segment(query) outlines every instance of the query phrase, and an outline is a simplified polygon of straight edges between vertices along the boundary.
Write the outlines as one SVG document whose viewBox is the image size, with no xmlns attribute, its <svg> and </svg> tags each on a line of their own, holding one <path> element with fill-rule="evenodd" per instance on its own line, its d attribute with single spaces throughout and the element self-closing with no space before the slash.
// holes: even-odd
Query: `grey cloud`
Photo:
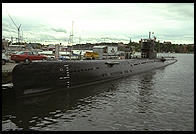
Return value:
<svg viewBox="0 0 196 134">
<path fill-rule="evenodd" d="M 84 34 L 92 36 L 92 38 L 82 38 L 83 41 L 97 41 L 99 42 L 104 41 L 101 37 L 108 37 L 106 41 L 112 41 L 117 42 L 122 40 L 127 41 L 136 39 L 147 38 L 148 36 L 148 29 L 152 30 L 157 34 L 157 38 L 168 39 L 189 39 L 193 41 L 192 37 L 194 37 L 194 4 L 190 3 L 163 3 L 149 4 L 145 3 L 141 4 L 128 4 L 117 4 L 113 6 L 109 4 L 103 4 L 100 6 L 92 6 L 84 9 L 80 12 L 80 8 L 76 10 L 74 15 L 82 20 L 86 20 L 89 22 L 100 21 L 100 26 L 108 23 L 104 22 L 111 22 L 111 26 L 113 21 L 119 21 L 119 27 L 114 27 L 109 30 L 103 29 L 99 29 L 94 32 L 93 28 L 87 30 L 89 31 Z M 21 30 L 24 32 L 24 36 L 27 37 L 42 40 L 68 41 L 68 34 L 65 28 L 54 27 L 50 26 L 51 22 L 47 22 L 47 19 L 43 17 L 39 17 L 35 16 L 29 16 L 25 17 L 19 16 L 16 17 L 12 16 L 17 25 L 22 24 Z M 17 30 L 8 16 L 2 16 L 2 34 L 6 36 L 10 36 L 17 35 Z M 135 22 L 135 25 L 130 24 L 125 27 L 124 22 L 130 23 L 129 21 Z M 72 14 L 72 10 L 68 10 L 64 13 L 68 14 Z M 137 27 L 135 29 L 130 27 Z"/>
<path fill-rule="evenodd" d="M 16 37 L 17 37 L 17 31 L 16 27 L 12 24 L 12 21 L 11 23 L 5 19 L 3 20 L 2 21 L 2 36 L 7 38 Z"/>
<path fill-rule="evenodd" d="M 166 4 L 166 5 L 161 7 L 162 9 L 160 13 L 162 13 L 163 16 L 169 19 L 174 19 L 172 20 L 181 19 L 179 20 L 183 19 L 181 20 L 186 19 L 193 19 L 194 17 L 194 6 L 193 4 L 177 3 L 172 3 L 170 4 Z M 158 7 L 156 11 L 158 11 L 159 13 L 159 11 Z"/>
<path fill-rule="evenodd" d="M 52 28 L 50 29 L 56 32 L 68 33 L 67 32 L 65 29 L 61 28 Z"/>
<path fill-rule="evenodd" d="M 54 40 L 58 39 L 54 36 L 46 33 L 41 33 L 37 34 L 40 35 L 36 37 L 39 38 L 41 40 Z"/>
<path fill-rule="evenodd" d="M 11 32 L 16 33 L 17 31 L 13 29 L 11 29 L 8 27 L 2 27 L 2 31 L 9 32 Z"/>
<path fill-rule="evenodd" d="M 41 34 L 42 33 L 38 34 L 39 36 L 37 38 L 38 40 L 43 41 L 64 41 L 64 42 L 68 40 L 68 38 L 64 37 L 56 37 L 52 35 L 44 33 L 43 35 L 43 33 Z"/>
<path fill-rule="evenodd" d="M 8 20 L 2 20 L 2 31 L 16 32 L 17 32 L 16 27 L 15 27 L 13 23 L 12 25 L 12 21 L 10 24 Z"/>
<path fill-rule="evenodd" d="M 18 16 L 17 18 L 13 16 L 12 17 L 17 26 L 19 26 L 21 23 L 21 29 L 26 32 L 32 31 L 36 32 L 37 31 L 43 30 L 47 30 L 49 29 L 47 25 L 44 25 L 44 22 L 40 21 L 39 21 L 36 19 L 28 17 L 22 17 Z M 6 29 L 7 28 L 12 29 L 16 28 L 9 17 L 7 16 L 3 16 L 2 21 L 3 19 L 2 28 Z"/>
<path fill-rule="evenodd" d="M 11 27 L 10 24 L 4 21 L 2 23 L 2 31 L 11 32 L 17 32 L 16 28 L 15 27 Z"/>
<path fill-rule="evenodd" d="M 129 38 L 125 39 L 126 38 L 120 38 L 106 37 L 101 38 L 91 37 L 85 37 L 87 38 L 83 38 L 82 41 L 87 42 L 116 42 L 125 41 L 125 42 L 129 41 Z"/>
</svg>

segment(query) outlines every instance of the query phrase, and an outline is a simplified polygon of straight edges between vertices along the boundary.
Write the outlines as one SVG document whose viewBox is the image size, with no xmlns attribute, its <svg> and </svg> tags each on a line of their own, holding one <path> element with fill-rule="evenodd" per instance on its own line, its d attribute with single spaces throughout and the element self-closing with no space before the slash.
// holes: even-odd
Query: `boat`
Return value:
<svg viewBox="0 0 196 134">
<path fill-rule="evenodd" d="M 178 61 L 174 58 L 163 58 L 165 57 L 158 58 L 156 53 L 154 50 L 154 40 L 150 38 L 148 39 L 143 39 L 141 42 L 141 58 L 127 59 L 108 59 L 86 60 L 77 60 L 55 61 L 49 61 L 33 62 L 26 64 L 21 63 L 15 66 L 13 70 L 12 76 L 13 88 L 15 95 L 17 98 L 36 95 L 41 94 L 47 92 L 54 92 L 59 89 L 68 90 L 79 87 L 111 80 L 134 75 L 140 73 L 151 71 L 155 69 L 163 68 Z"/>
</svg>

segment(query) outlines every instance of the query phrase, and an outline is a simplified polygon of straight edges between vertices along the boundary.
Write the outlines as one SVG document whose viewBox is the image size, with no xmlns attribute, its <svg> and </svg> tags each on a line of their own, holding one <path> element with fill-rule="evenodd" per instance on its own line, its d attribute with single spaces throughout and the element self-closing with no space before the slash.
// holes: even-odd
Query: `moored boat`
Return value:
<svg viewBox="0 0 196 134">
<path fill-rule="evenodd" d="M 154 50 L 154 40 L 149 38 L 142 41 L 141 46 L 141 58 L 132 59 L 128 59 L 108 60 L 109 59 L 101 60 L 78 60 L 56 61 L 52 61 L 32 62 L 28 64 L 19 64 L 13 68 L 13 87 L 16 97 L 23 97 L 31 95 L 34 95 L 50 91 L 51 92 L 55 91 L 60 88 L 64 90 L 78 87 L 105 81 L 133 75 L 140 73 L 150 71 L 159 68 L 161 68 L 176 62 L 177 60 L 173 58 L 157 58 L 156 52 Z"/>
</svg>

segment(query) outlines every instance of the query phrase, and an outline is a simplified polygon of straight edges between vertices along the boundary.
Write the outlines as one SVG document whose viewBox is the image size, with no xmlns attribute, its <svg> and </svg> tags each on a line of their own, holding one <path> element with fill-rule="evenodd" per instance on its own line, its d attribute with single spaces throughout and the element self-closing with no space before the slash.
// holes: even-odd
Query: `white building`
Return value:
<svg viewBox="0 0 196 134">
<path fill-rule="evenodd" d="M 115 57 L 117 56 L 118 52 L 118 47 L 116 46 L 94 46 L 93 48 L 93 52 L 95 52 L 99 54 L 99 59 L 116 58 Z"/>
</svg>

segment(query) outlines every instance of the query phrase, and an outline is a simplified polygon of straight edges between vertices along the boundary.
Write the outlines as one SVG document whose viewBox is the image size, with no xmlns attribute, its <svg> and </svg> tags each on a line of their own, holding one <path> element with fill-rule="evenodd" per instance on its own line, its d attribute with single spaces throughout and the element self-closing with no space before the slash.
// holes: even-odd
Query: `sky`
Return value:
<svg viewBox="0 0 196 134">
<path fill-rule="evenodd" d="M 148 38 L 149 32 L 154 32 L 152 36 L 155 36 L 160 42 L 169 41 L 175 44 L 194 44 L 194 3 L 2 3 L 2 37 L 10 40 L 13 36 L 15 42 L 18 35 L 16 26 L 13 23 L 9 16 L 13 19 L 18 28 L 21 23 L 20 34 L 22 41 L 31 42 L 39 42 L 44 44 L 57 43 L 61 43 L 64 45 L 69 45 L 68 42 L 72 29 L 72 23 L 73 25 L 73 44 L 82 43 L 118 42 L 128 43 L 130 40 L 138 43 L 141 38 Z"/>
</svg>

